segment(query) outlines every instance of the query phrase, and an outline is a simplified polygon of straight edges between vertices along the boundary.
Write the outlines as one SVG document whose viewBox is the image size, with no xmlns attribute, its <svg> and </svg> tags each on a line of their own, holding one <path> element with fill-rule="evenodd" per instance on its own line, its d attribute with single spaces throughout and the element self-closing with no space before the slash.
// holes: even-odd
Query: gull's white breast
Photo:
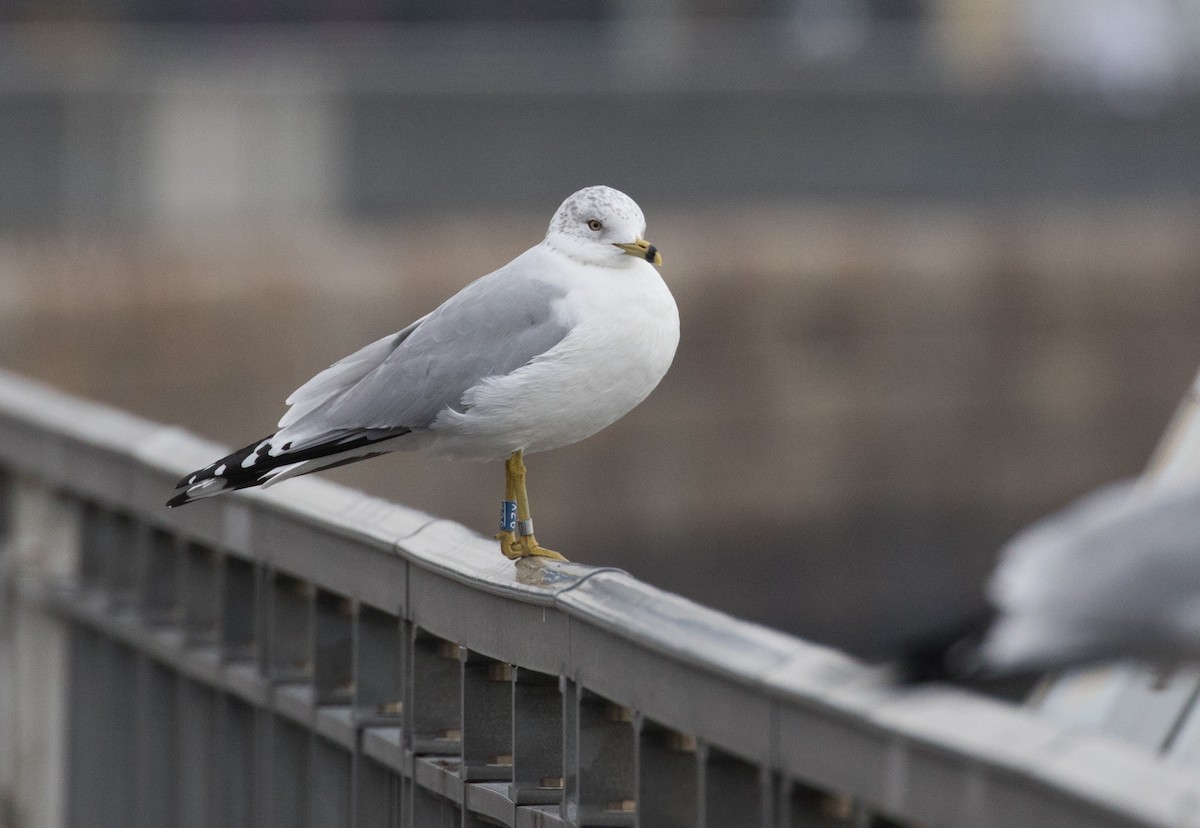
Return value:
<svg viewBox="0 0 1200 828">
<path fill-rule="evenodd" d="M 423 448 L 430 453 L 466 459 L 502 459 L 517 448 L 531 453 L 561 447 L 589 437 L 629 412 L 657 386 L 671 364 L 679 339 L 679 319 L 676 304 L 657 270 L 647 262 L 629 258 L 627 267 L 607 267 L 581 264 L 545 246 L 546 276 L 567 289 L 566 295 L 555 304 L 554 313 L 571 328 L 564 340 L 509 375 L 490 377 L 464 394 L 462 411 L 445 409 L 431 425 Z"/>
</svg>

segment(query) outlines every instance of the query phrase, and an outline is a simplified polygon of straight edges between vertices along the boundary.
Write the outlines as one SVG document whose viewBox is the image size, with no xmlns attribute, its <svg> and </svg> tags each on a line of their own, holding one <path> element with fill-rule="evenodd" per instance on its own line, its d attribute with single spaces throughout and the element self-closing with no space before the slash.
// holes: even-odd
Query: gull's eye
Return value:
<svg viewBox="0 0 1200 828">
<path fill-rule="evenodd" d="M 593 231 L 599 231 L 602 227 L 602 223 L 598 220 L 594 219 L 590 219 L 587 223 L 588 228 Z"/>
</svg>

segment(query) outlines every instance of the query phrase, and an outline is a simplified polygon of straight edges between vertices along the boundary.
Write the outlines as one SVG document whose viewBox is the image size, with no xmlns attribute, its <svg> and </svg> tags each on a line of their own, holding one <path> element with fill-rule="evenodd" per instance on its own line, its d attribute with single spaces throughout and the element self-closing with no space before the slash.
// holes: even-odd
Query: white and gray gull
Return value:
<svg viewBox="0 0 1200 828">
<path fill-rule="evenodd" d="M 354 353 L 313 377 L 286 400 L 289 407 L 275 432 L 183 478 L 168 506 L 178 506 L 226 491 L 271 484 L 299 475 L 395 451 L 415 451 L 458 459 L 506 460 L 506 485 L 501 532 L 496 536 L 506 557 L 563 557 L 539 544 L 534 535 L 525 483 L 524 454 L 565 446 L 589 437 L 626 414 L 655 388 L 671 364 L 680 337 L 677 305 L 655 267 L 663 261 L 656 248 L 645 240 L 645 219 L 639 206 L 625 194 L 603 185 L 579 190 L 564 201 L 554 215 L 544 240 L 501 268 L 474 281 L 428 315 Z"/>
<path fill-rule="evenodd" d="M 1020 532 L 1004 548 L 988 584 L 990 613 L 912 646 L 901 665 L 900 674 L 905 680 L 947 679 L 989 679 L 1044 672 L 1086 663 L 1133 659 L 1156 665 L 1200 660 L 1200 483 L 1193 481 L 1133 496 L 1134 483 L 1112 484 Z"/>
</svg>

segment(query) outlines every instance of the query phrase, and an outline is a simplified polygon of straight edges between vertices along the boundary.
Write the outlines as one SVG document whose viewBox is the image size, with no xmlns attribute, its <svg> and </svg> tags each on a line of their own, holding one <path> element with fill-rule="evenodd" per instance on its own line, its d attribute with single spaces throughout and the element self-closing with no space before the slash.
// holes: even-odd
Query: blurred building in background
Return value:
<svg viewBox="0 0 1200 828">
<path fill-rule="evenodd" d="M 0 365 L 233 444 L 270 431 L 287 393 L 324 365 L 423 314 L 455 290 L 539 240 L 554 207 L 575 188 L 602 182 L 624 189 L 644 207 L 683 315 L 683 339 L 673 372 L 643 407 L 593 440 L 530 461 L 541 536 L 576 560 L 624 567 L 655 584 L 794 632 L 858 649 L 970 606 L 997 545 L 1020 525 L 1101 481 L 1138 471 L 1200 360 L 1200 5 L 1162 0 L 657 0 L 653 2 L 136 2 L 3 0 L 0 4 Z M 488 531 L 495 518 L 501 468 L 396 457 L 348 467 L 337 478 Z"/>
</svg>

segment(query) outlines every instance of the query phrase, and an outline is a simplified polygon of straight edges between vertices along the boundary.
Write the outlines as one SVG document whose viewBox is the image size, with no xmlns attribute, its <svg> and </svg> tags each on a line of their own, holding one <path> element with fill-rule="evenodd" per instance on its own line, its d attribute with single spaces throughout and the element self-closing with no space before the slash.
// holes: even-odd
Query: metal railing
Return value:
<svg viewBox="0 0 1200 828">
<path fill-rule="evenodd" d="M 5 589 L 0 611 L 0 771 L 9 826 L 520 826 L 612 826 L 740 828 L 853 825 L 1100 826 L 1197 824 L 1197 784 L 1188 772 L 1138 748 L 1069 730 L 1024 711 L 946 688 L 895 691 L 877 673 L 836 652 L 722 615 L 607 568 L 503 560 L 492 542 L 454 524 L 311 478 L 169 511 L 161 506 L 175 479 L 221 450 L 191 436 L 0 374 L 0 548 Z"/>
</svg>

